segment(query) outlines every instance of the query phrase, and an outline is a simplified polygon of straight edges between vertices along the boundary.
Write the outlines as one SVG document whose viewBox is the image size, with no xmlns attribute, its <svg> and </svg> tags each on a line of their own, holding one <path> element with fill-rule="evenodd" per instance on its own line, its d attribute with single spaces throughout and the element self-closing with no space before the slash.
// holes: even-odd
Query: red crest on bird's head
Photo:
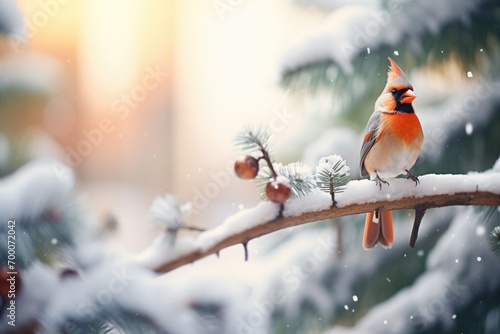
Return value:
<svg viewBox="0 0 500 334">
<path fill-rule="evenodd" d="M 413 89 L 412 85 L 406 75 L 392 58 L 388 57 L 390 63 L 385 91 L 390 91 L 395 88 L 396 89 L 401 89 L 406 88 Z"/>
</svg>

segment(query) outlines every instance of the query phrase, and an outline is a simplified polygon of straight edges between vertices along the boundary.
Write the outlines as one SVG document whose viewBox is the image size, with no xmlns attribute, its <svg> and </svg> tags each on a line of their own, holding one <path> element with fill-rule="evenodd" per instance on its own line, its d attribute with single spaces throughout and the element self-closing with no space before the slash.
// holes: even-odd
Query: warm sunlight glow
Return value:
<svg viewBox="0 0 500 334">
<path fill-rule="evenodd" d="M 82 92 L 92 105 L 93 97 L 106 100 L 111 99 L 124 93 L 133 85 L 137 72 L 138 49 L 139 35 L 139 27 L 141 23 L 141 10 L 144 3 L 132 0 L 123 1 L 119 0 L 100 1 L 96 0 L 89 0 L 84 2 L 82 35 L 80 45 L 80 69 L 82 77 Z M 101 109 L 94 105 L 97 109 Z"/>
</svg>

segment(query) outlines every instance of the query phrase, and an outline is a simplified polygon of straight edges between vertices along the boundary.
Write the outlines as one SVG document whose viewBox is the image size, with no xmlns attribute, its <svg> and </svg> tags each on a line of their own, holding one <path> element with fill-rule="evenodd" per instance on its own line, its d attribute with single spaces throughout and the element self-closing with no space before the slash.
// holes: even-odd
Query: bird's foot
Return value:
<svg viewBox="0 0 500 334">
<path fill-rule="evenodd" d="M 389 186 L 389 182 L 385 181 L 387 180 L 382 180 L 379 176 L 377 172 L 376 175 L 376 176 L 374 180 L 376 184 L 376 186 L 379 186 L 379 190 L 383 189 L 382 188 L 382 184 L 387 184 L 385 185 Z"/>
<path fill-rule="evenodd" d="M 412 174 L 409 170 L 405 170 L 407 174 L 407 179 L 410 179 L 415 182 L 415 186 L 416 186 L 420 183 L 419 178 Z"/>
</svg>

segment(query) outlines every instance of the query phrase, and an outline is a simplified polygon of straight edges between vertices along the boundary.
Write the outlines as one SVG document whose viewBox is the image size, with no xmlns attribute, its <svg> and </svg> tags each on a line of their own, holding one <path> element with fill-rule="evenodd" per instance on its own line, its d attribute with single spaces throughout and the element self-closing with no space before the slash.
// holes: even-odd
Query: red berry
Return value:
<svg viewBox="0 0 500 334">
<path fill-rule="evenodd" d="M 290 198 L 291 194 L 291 189 L 289 186 L 289 182 L 287 178 L 279 175 L 277 179 L 271 179 L 266 186 L 266 194 L 270 201 L 281 204 L 283 204 Z"/>
<path fill-rule="evenodd" d="M 10 274 L 11 270 L 8 269 L 8 267 L 2 267 L 0 270 L 0 296 L 3 298 L 11 298 L 7 297 L 13 293 L 17 295 L 19 294 L 21 287 L 21 278 L 19 273 L 14 274 Z"/>
<path fill-rule="evenodd" d="M 234 167 L 235 172 L 237 176 L 243 179 L 252 179 L 256 177 L 259 171 L 259 165 L 258 160 L 251 156 L 245 156 L 236 160 Z"/>
</svg>

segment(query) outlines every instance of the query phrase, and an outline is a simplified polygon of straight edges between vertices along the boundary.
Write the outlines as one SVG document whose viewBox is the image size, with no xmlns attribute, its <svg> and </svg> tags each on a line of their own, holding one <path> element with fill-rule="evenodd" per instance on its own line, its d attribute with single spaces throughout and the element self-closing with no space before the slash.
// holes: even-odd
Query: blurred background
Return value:
<svg viewBox="0 0 500 334">
<path fill-rule="evenodd" d="M 278 85 L 278 66 L 280 58 L 289 43 L 321 14 L 303 15 L 304 9 L 293 6 L 286 1 L 244 1 L 219 8 L 217 2 L 203 1 L 156 1 L 142 2 L 134 1 L 49 1 L 45 2 L 17 1 L 26 22 L 26 36 L 6 38 L 2 49 L 6 70 L 11 71 L 11 79 L 23 81 L 15 71 L 26 72 L 21 88 L 31 89 L 28 101 L 17 101 L 30 112 L 8 111 L 19 127 L 5 122 L 10 131 L 19 134 L 21 129 L 40 156 L 45 148 L 74 167 L 79 178 L 79 187 L 99 214 L 114 213 L 120 222 L 119 245 L 134 251 L 144 249 L 156 232 L 150 230 L 146 220 L 148 207 L 155 196 L 168 192 L 177 194 L 186 201 L 192 201 L 199 193 L 202 217 L 194 216 L 195 224 L 216 225 L 224 217 L 238 210 L 239 205 L 254 205 L 259 197 L 251 185 L 234 179 L 230 165 L 238 154 L 233 145 L 234 136 L 244 125 L 266 123 L 282 114 L 286 116 L 293 112 L 293 106 Z M 214 173 L 222 173 L 231 180 L 214 190 L 203 188 L 213 180 Z M 109 131 L 100 137 L 100 123 L 109 119 Z M 298 119 L 285 118 L 286 125 Z M 86 145 L 93 133 L 94 143 Z M 292 131 L 283 125 L 283 133 Z M 37 136 L 43 136 L 44 148 Z M 301 25 L 288 24 L 300 21 Z"/>
<path fill-rule="evenodd" d="M 41 156 L 55 158 L 75 171 L 77 193 L 98 222 L 114 216 L 119 226 L 108 240 L 114 247 L 136 254 L 148 247 L 161 230 L 151 224 L 148 209 L 154 198 L 170 192 L 193 204 L 192 226 L 212 228 L 243 208 L 255 206 L 261 197 L 253 184 L 235 178 L 232 164 L 239 154 L 234 146 L 234 137 L 246 125 L 266 125 L 273 132 L 272 153 L 278 162 L 302 161 L 314 168 L 321 157 L 340 153 L 351 168 L 351 179 L 358 179 L 359 152 L 364 127 L 385 84 L 389 55 L 398 63 L 410 79 L 417 95 L 414 105 L 425 132 L 425 145 L 413 171 L 417 176 L 429 173 L 463 173 L 499 170 L 500 142 L 500 6 L 497 0 L 394 1 L 290 0 L 179 0 L 175 1 L 97 0 L 0 0 L 0 176 L 6 179 L 22 165 Z M 389 251 L 379 247 L 367 253 L 360 247 L 364 216 L 353 216 L 283 231 L 251 242 L 251 263 L 242 263 L 242 249 L 231 248 L 219 261 L 214 257 L 167 275 L 167 283 L 182 283 L 182 307 L 196 311 L 207 333 L 457 333 L 498 333 L 500 329 L 500 261 L 490 249 L 490 233 L 499 223 L 499 211 L 452 207 L 427 212 L 416 250 L 406 245 L 414 212 L 397 212 L 395 218 L 396 245 Z M 278 303 L 267 299 L 276 288 L 286 296 Z M 203 286 L 219 295 L 193 292 L 192 286 L 199 286 L 204 278 Z M 325 250 L 329 258 L 319 260 L 313 256 L 318 246 Z M 233 308 L 239 312 L 226 319 L 218 311 Z M 234 296 L 248 289 L 245 306 Z M 212 277 L 214 267 L 225 275 Z M 236 288 L 225 290 L 225 283 Z"/>
</svg>

